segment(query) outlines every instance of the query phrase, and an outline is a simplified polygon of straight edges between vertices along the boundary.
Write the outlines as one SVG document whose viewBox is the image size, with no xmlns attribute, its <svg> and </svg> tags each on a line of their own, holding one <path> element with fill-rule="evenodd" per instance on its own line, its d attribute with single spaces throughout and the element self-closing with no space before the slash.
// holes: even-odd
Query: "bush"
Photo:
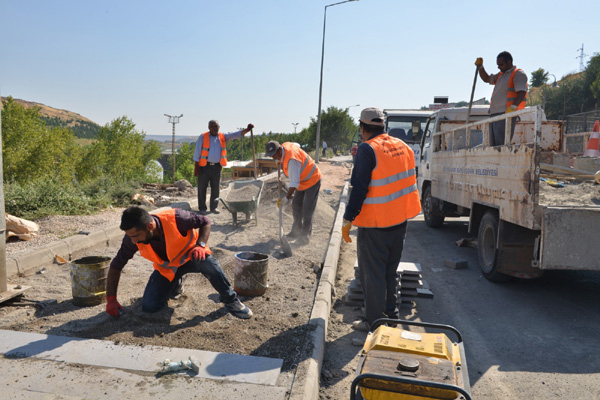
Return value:
<svg viewBox="0 0 600 400">
<path fill-rule="evenodd" d="M 91 213 L 94 209 L 89 197 L 71 185 L 63 185 L 53 180 L 39 180 L 35 182 L 23 183 L 15 183 L 5 185 L 5 208 L 7 213 L 26 219 L 33 220 L 41 218 L 50 215 L 60 214 L 67 215 L 87 214 Z"/>
</svg>

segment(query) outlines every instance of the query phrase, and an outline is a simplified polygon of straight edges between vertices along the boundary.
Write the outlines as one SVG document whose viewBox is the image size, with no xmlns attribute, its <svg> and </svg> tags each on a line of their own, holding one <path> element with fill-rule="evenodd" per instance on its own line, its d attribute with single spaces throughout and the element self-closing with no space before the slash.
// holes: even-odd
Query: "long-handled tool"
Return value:
<svg viewBox="0 0 600 400">
<path fill-rule="evenodd" d="M 287 239 L 283 233 L 282 218 L 283 208 L 281 192 L 281 166 L 282 165 L 278 164 L 278 194 L 279 202 L 278 200 L 279 216 L 279 236 L 282 250 L 285 256 L 289 257 L 292 256 L 292 250 L 290 245 Z"/>
<path fill-rule="evenodd" d="M 471 95 L 469 105 L 468 111 L 466 119 L 465 124 L 468 124 L 469 122 L 473 100 L 475 88 L 476 87 L 477 77 L 479 70 L 479 66 L 476 66 L 474 79 L 472 87 Z"/>
<path fill-rule="evenodd" d="M 258 179 L 257 173 L 257 169 L 256 160 L 254 143 L 253 136 L 253 129 L 250 130 L 251 136 L 251 143 L 253 160 L 254 172 L 254 179 Z"/>
</svg>

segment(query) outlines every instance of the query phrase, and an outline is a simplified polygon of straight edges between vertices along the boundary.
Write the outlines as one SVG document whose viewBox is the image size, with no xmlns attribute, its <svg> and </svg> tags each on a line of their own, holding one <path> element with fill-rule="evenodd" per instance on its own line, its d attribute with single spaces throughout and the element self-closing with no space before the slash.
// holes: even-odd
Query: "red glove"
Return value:
<svg viewBox="0 0 600 400">
<path fill-rule="evenodd" d="M 251 124 L 248 124 L 247 128 L 248 130 L 252 130 L 254 127 L 254 125 L 250 123 Z"/>
<path fill-rule="evenodd" d="M 123 313 L 123 309 L 122 307 L 117 300 L 117 296 L 107 296 L 106 299 L 107 299 L 106 312 L 110 315 L 114 317 L 118 317 Z"/>
<path fill-rule="evenodd" d="M 190 252 L 191 258 L 193 259 L 200 260 L 204 260 L 206 256 L 207 253 L 205 248 L 201 246 L 195 246 Z"/>
<path fill-rule="evenodd" d="M 198 163 L 195 162 L 194 165 L 194 176 L 199 176 L 200 171 L 200 167 L 199 167 Z"/>
</svg>

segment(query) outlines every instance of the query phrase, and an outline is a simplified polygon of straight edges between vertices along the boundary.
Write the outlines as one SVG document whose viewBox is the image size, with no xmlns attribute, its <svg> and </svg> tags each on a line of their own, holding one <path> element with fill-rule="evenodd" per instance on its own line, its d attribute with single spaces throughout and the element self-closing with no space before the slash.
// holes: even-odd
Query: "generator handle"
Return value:
<svg viewBox="0 0 600 400">
<path fill-rule="evenodd" d="M 464 400 L 472 400 L 471 395 L 464 389 L 458 386 L 436 382 L 404 377 L 383 375 L 371 373 L 365 373 L 357 376 L 352 382 L 350 400 L 356 400 L 357 385 L 364 379 L 371 379 L 384 380 L 396 383 L 412 385 L 417 384 L 421 386 L 444 390 L 454 391 L 460 394 Z M 385 389 L 377 389 L 386 391 Z"/>
<path fill-rule="evenodd" d="M 455 328 L 449 325 L 423 322 L 411 321 L 396 319 L 386 318 L 382 318 L 373 322 L 370 328 L 371 333 L 378 327 L 383 324 L 388 323 L 408 325 L 418 326 L 423 327 L 436 328 L 441 330 L 445 330 L 453 332 L 457 337 L 458 340 L 457 343 L 462 343 L 463 339 L 461 333 Z"/>
</svg>

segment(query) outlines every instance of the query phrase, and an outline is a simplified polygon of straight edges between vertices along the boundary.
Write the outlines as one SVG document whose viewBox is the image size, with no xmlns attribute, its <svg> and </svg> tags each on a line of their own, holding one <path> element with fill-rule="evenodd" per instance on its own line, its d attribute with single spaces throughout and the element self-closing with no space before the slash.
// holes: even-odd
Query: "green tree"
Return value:
<svg viewBox="0 0 600 400">
<path fill-rule="evenodd" d="M 547 82 L 549 77 L 549 73 L 544 70 L 543 68 L 539 68 L 531 73 L 531 84 L 530 82 L 531 87 L 540 87 Z"/>
<path fill-rule="evenodd" d="M 85 148 L 85 157 L 81 167 L 78 171 L 78 177 L 84 181 L 104 175 L 109 176 L 116 182 L 120 182 L 132 179 L 143 179 L 145 175 L 145 168 L 149 161 L 160 156 L 159 146 L 154 142 L 144 142 L 145 133 L 136 130 L 135 125 L 131 120 L 124 116 L 114 120 L 100 129 L 97 141 Z"/>
<path fill-rule="evenodd" d="M 68 129 L 59 127 L 48 128 L 41 119 L 39 107 L 26 108 L 19 104 L 10 97 L 3 101 L 2 124 L 2 133 L 4 178 L 5 182 L 13 182 L 22 183 L 51 178 L 62 184 L 72 182 L 75 176 L 76 168 L 80 161 L 81 155 L 80 149 L 75 143 L 75 137 Z"/>
<path fill-rule="evenodd" d="M 349 115 L 348 108 L 344 109 L 331 106 L 326 110 L 321 113 L 321 122 L 320 141 L 326 141 L 329 149 L 339 145 L 342 148 L 349 147 L 354 133 L 358 130 L 358 125 L 354 122 L 353 118 Z M 314 150 L 316 142 L 316 137 L 317 119 L 311 117 L 311 123 L 307 129 L 300 132 L 301 144 L 307 144 L 309 150 Z"/>
<path fill-rule="evenodd" d="M 176 180 L 185 179 L 194 185 L 197 181 L 194 176 L 194 168 L 193 157 L 195 149 L 195 143 L 185 143 L 177 150 L 176 169 Z"/>
<path fill-rule="evenodd" d="M 590 59 L 586 68 L 585 73 L 585 84 L 589 91 L 589 97 L 585 107 L 590 110 L 595 109 L 600 102 L 600 54 L 597 53 Z"/>
</svg>

